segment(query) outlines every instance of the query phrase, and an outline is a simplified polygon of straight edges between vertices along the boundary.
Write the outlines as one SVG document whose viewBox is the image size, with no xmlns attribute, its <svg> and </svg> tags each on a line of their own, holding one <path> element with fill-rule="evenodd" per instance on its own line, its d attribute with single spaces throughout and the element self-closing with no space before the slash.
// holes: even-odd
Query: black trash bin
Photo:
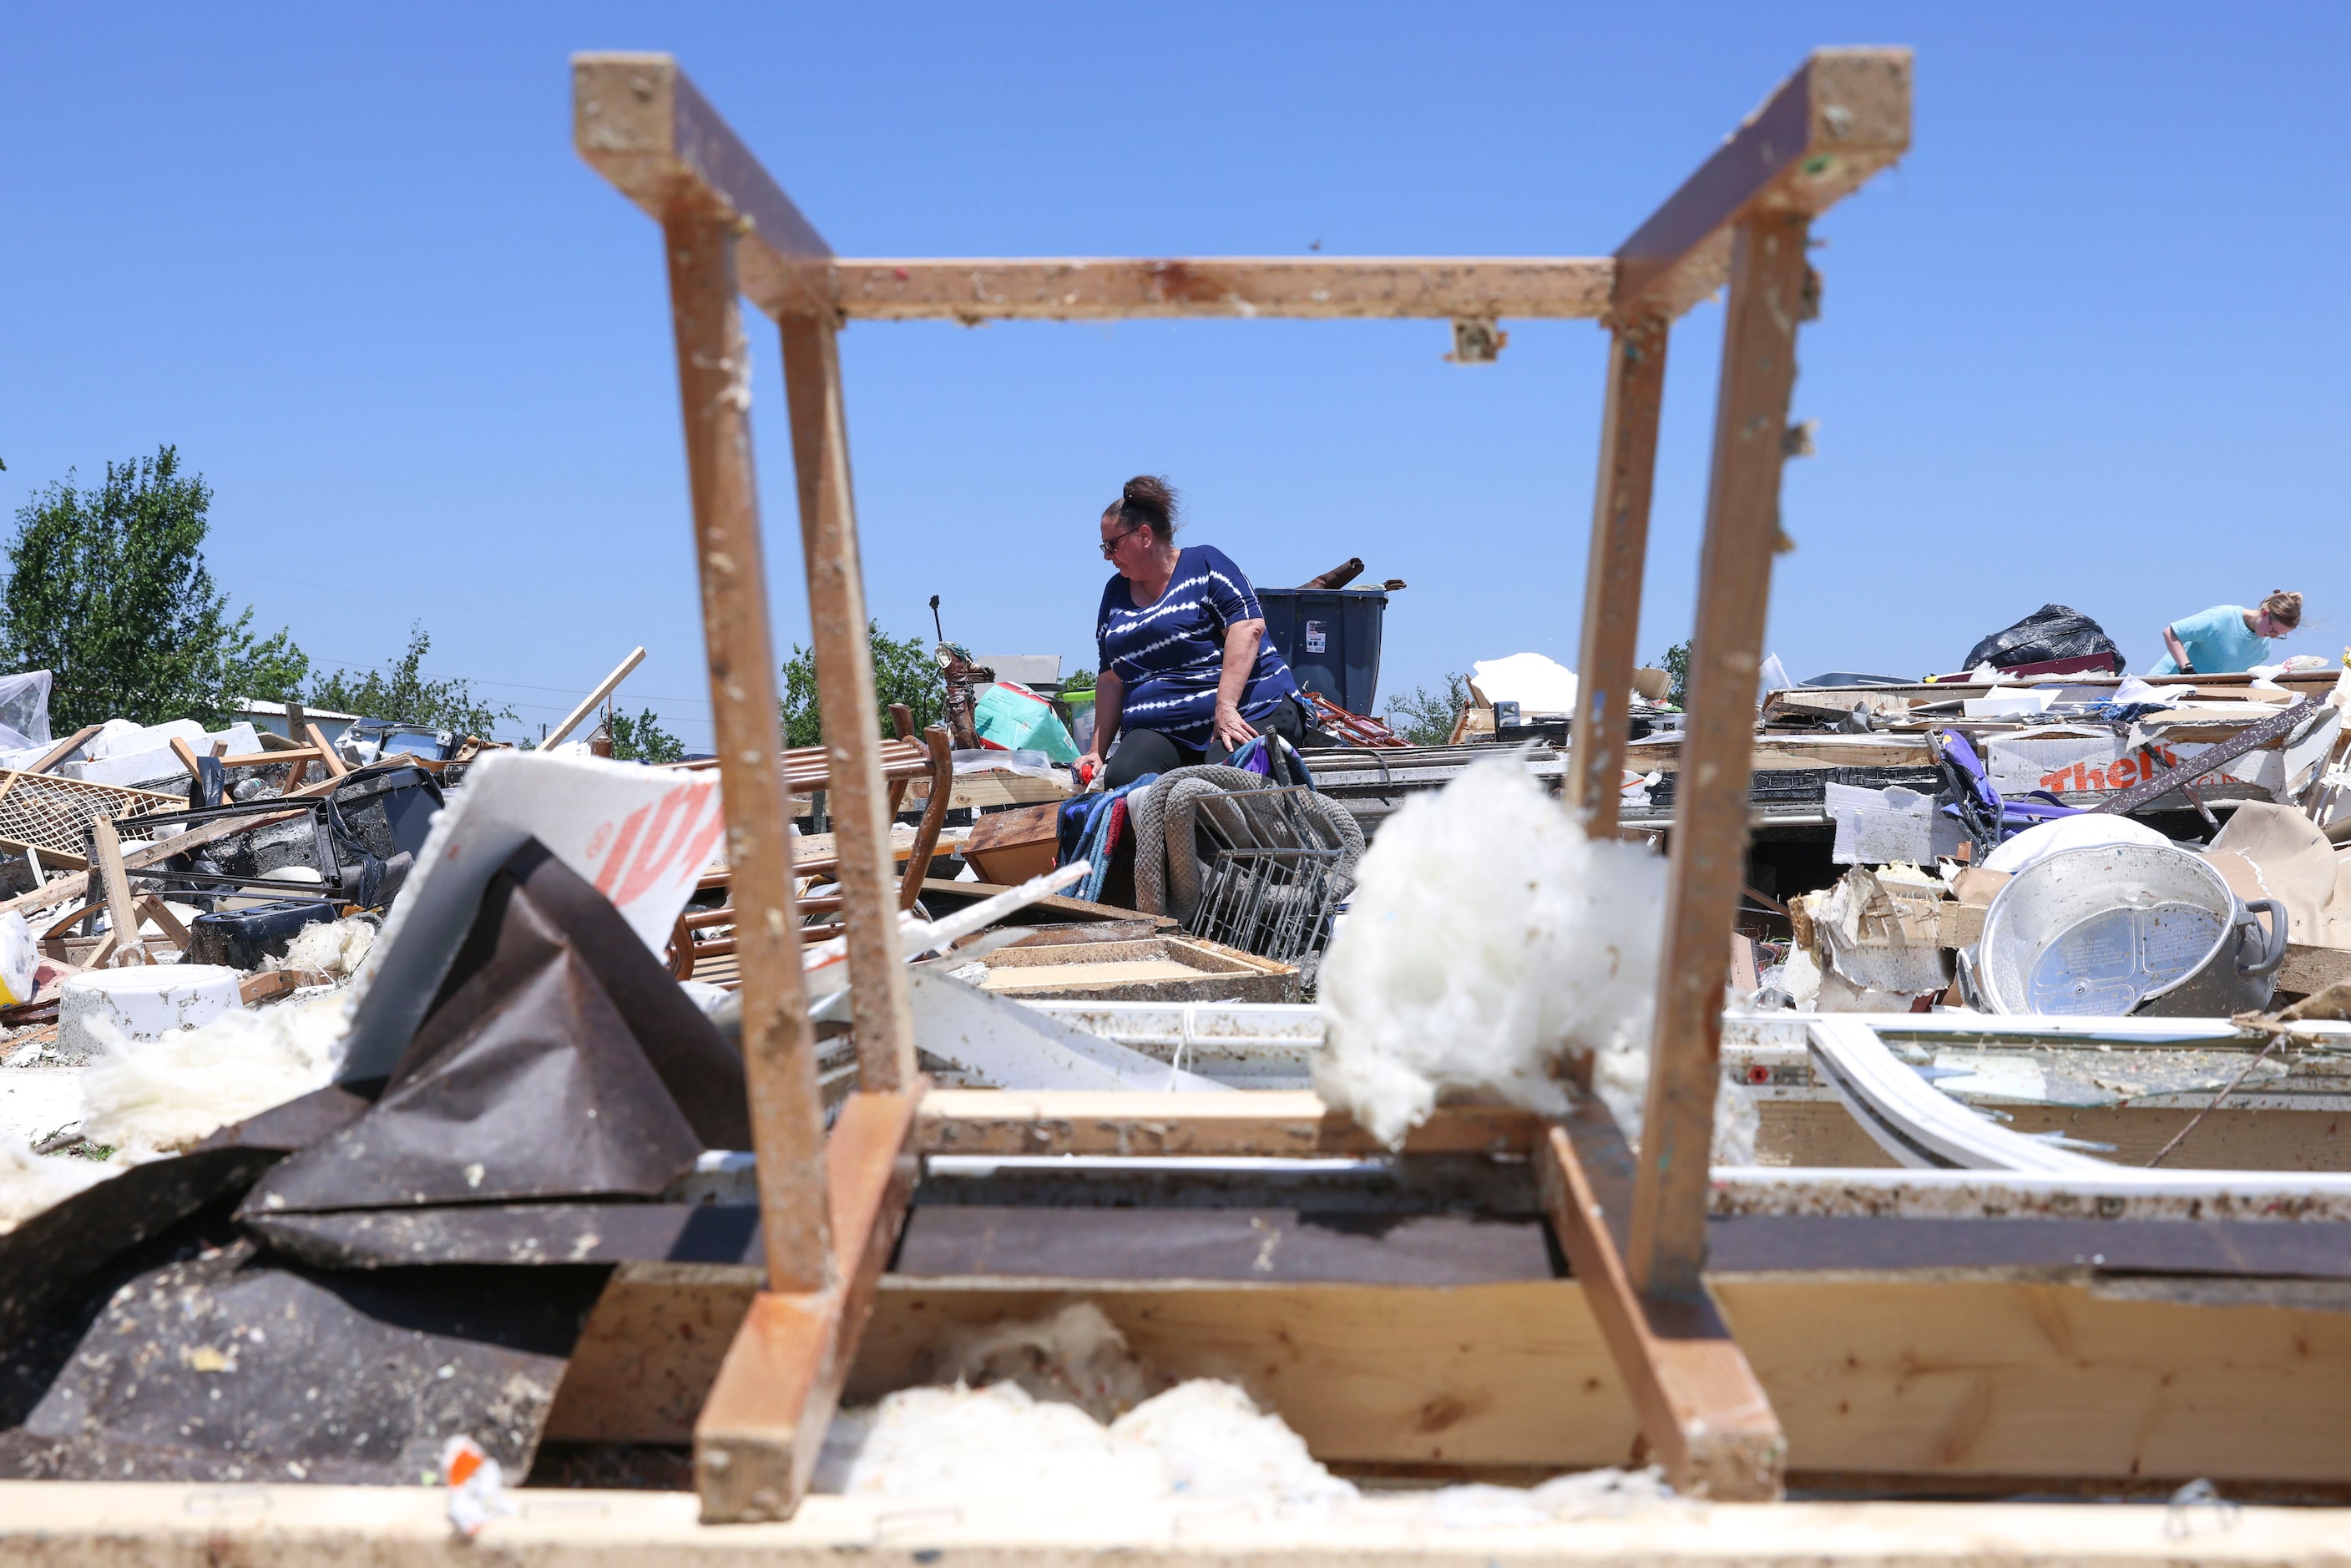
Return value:
<svg viewBox="0 0 2351 1568">
<path fill-rule="evenodd" d="M 1383 590 L 1258 589 L 1256 592 L 1266 617 L 1269 639 L 1280 653 L 1302 685 L 1356 715 L 1374 716 L 1379 671 L 1383 617 L 1389 595 Z"/>
</svg>

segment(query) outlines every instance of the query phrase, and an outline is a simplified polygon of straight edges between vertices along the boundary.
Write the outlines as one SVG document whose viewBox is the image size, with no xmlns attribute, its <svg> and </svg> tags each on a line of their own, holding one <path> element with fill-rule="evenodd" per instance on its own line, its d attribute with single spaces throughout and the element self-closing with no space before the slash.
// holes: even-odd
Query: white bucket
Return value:
<svg viewBox="0 0 2351 1568">
<path fill-rule="evenodd" d="M 131 1039 L 152 1040 L 173 1030 L 199 1027 L 241 1006 L 238 971 L 222 966 L 149 965 L 124 968 L 95 970 L 70 977 L 60 987 L 57 1052 L 68 1062 L 94 1059 L 99 1047 L 90 1030 L 93 1020 L 102 1019 Z"/>
</svg>

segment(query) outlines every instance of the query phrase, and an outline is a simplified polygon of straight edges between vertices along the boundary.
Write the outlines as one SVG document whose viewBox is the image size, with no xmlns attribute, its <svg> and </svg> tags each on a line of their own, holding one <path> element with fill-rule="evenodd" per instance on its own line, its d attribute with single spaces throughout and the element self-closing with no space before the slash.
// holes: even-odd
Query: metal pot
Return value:
<svg viewBox="0 0 2351 1568">
<path fill-rule="evenodd" d="M 2197 854 L 2168 846 L 2108 845 L 2056 853 L 2015 876 L 1994 898 L 1970 966 L 1976 992 L 1986 1009 L 2001 1014 L 2225 1016 L 2267 1006 L 2287 946 L 2287 915 L 2280 901 L 2240 902 L 2218 871 Z M 2264 910 L 2271 915 L 2266 930 L 2257 915 Z"/>
</svg>

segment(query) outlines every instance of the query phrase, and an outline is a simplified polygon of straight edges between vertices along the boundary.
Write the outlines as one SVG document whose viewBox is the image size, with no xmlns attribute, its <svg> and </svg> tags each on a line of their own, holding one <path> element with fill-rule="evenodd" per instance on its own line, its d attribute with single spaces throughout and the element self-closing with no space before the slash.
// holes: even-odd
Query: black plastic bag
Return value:
<svg viewBox="0 0 2351 1568">
<path fill-rule="evenodd" d="M 1983 638 L 1970 651 L 1959 668 L 1970 672 L 1986 662 L 2000 669 L 2109 653 L 2115 656 L 2117 674 L 2125 667 L 2120 651 L 2096 622 L 2066 605 L 2048 604 L 2013 625 Z"/>
</svg>

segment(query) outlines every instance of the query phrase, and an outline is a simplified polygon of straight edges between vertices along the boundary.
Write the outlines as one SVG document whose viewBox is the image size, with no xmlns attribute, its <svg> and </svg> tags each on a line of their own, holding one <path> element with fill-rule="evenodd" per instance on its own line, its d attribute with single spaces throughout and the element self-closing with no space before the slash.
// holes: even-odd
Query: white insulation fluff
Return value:
<svg viewBox="0 0 2351 1568">
<path fill-rule="evenodd" d="M 348 1030 L 347 992 L 322 992 L 256 1009 L 238 1009 L 201 1028 L 171 1031 L 153 1040 L 131 1040 L 103 1019 L 92 1022 L 102 1051 L 82 1074 L 83 1134 L 94 1142 L 117 1147 L 119 1158 L 147 1159 L 191 1145 L 219 1128 L 327 1085 L 340 1061 L 342 1040 Z"/>
<path fill-rule="evenodd" d="M 316 971 L 343 980 L 356 975 L 375 941 L 379 927 L 374 920 L 358 915 L 331 922 L 321 922 L 305 927 L 290 940 L 285 958 L 267 960 L 265 968 Z"/>
<path fill-rule="evenodd" d="M 1646 1051 L 1651 1022 L 1666 890 L 1666 862 L 1641 845 L 1591 839 L 1514 758 L 1498 758 L 1474 766 L 1436 796 L 1413 799 L 1386 821 L 1363 860 L 1347 915 L 1317 982 L 1331 1038 L 1313 1071 L 1316 1090 L 1393 1147 L 1429 1115 L 1446 1090 L 1479 1091 L 1554 1115 L 1569 1109 L 1568 1089 L 1555 1073 L 1562 1054 L 1582 1048 L 1617 1058 Z"/>
<path fill-rule="evenodd" d="M 1278 1415 L 1260 1411 L 1242 1388 L 1205 1378 L 1176 1384 L 1133 1353 L 1123 1334 L 1094 1302 L 1079 1301 L 1040 1319 L 1010 1321 L 966 1332 L 945 1345 L 936 1374 L 954 1385 L 900 1390 L 870 1407 L 841 1410 L 828 1430 L 813 1484 L 821 1491 L 978 1501 L 1069 1499 L 1139 1502 L 1181 1498 L 1246 1501 L 1287 1508 L 1353 1499 L 1355 1487 L 1329 1474 Z"/>
<path fill-rule="evenodd" d="M 1037 1400 L 1018 1384 L 908 1389 L 888 1396 L 875 1406 L 840 1411 L 828 1431 L 814 1480 L 819 1491 L 977 1501 L 1084 1498 L 1089 1502 L 1144 1502 L 1176 1498 L 1248 1501 L 1286 1508 L 1353 1499 L 1356 1488 L 1329 1473 L 1279 1416 L 1259 1412 L 1243 1390 L 1228 1383 L 1199 1378 L 1176 1385 L 1104 1427 L 1073 1405 Z"/>
<path fill-rule="evenodd" d="M 1637 1138 L 1646 1082 L 1667 889 L 1667 862 L 1643 845 L 1592 838 L 1513 757 L 1478 763 L 1437 795 L 1410 800 L 1384 826 L 1363 860 L 1347 915 L 1317 982 L 1330 1041 L 1313 1068 L 1316 1091 L 1393 1148 L 1452 1091 L 1465 1092 L 1557 1115 L 1568 1110 L 1571 1092 L 1557 1071 L 1562 1057 L 1584 1049 L 1594 1052 L 1594 1089 L 1630 1138 Z M 1718 1109 L 1718 1156 L 1738 1164 L 1751 1158 L 1753 1110 L 1732 1087 Z"/>
</svg>

